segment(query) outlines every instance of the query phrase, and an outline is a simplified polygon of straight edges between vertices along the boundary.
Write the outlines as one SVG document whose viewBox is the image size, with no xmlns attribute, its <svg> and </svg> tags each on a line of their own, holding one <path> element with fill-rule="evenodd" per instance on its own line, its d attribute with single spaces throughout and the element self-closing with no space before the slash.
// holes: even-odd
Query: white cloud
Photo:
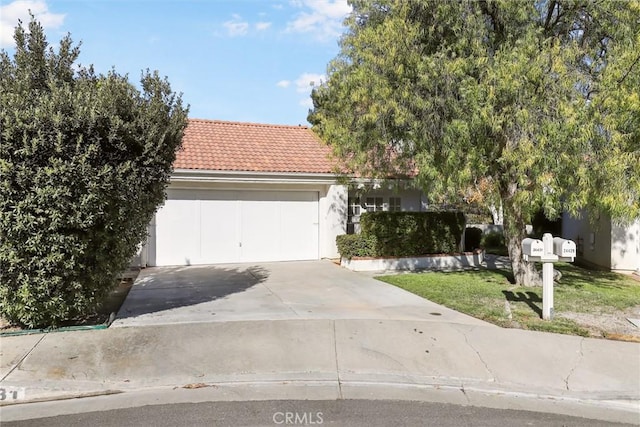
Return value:
<svg viewBox="0 0 640 427">
<path fill-rule="evenodd" d="M 272 24 L 271 22 L 259 22 L 255 24 L 256 29 L 259 31 L 265 30 L 269 28 Z"/>
<path fill-rule="evenodd" d="M 299 33 L 313 33 L 318 39 L 325 39 L 334 38 L 342 33 L 342 22 L 347 15 L 351 12 L 351 7 L 347 4 L 347 0 L 296 0 L 291 2 L 292 6 L 306 9 L 296 15 L 294 19 L 287 24 L 287 31 Z"/>
<path fill-rule="evenodd" d="M 296 92 L 307 95 L 299 100 L 299 105 L 300 105 L 306 108 L 313 108 L 313 102 L 310 96 L 311 90 L 323 83 L 326 79 L 325 75 L 321 74 L 313 73 L 302 73 L 294 82 L 296 88 Z"/>
<path fill-rule="evenodd" d="M 224 22 L 223 25 L 227 30 L 228 35 L 232 37 L 246 35 L 248 31 L 249 27 L 249 23 L 245 21 L 238 15 L 234 13 L 231 20 Z"/>
<path fill-rule="evenodd" d="M 13 36 L 15 28 L 18 24 L 18 20 L 22 20 L 25 26 L 30 22 L 29 9 L 45 29 L 56 29 L 62 26 L 66 14 L 58 14 L 50 12 L 46 1 L 42 0 L 17 0 L 8 4 L 0 6 L 0 46 L 10 46 L 14 44 Z"/>
<path fill-rule="evenodd" d="M 300 93 L 310 93 L 311 89 L 315 86 L 319 85 L 326 80 L 325 76 L 321 74 L 309 73 L 302 73 L 295 81 L 296 91 Z"/>
<path fill-rule="evenodd" d="M 310 96 L 306 98 L 302 99 L 299 101 L 299 105 L 310 109 L 313 108 L 313 101 Z"/>
<path fill-rule="evenodd" d="M 325 75 L 314 73 L 302 73 L 295 81 L 285 80 L 281 80 L 276 84 L 278 87 L 287 88 L 293 83 L 297 93 L 305 96 L 299 99 L 298 104 L 303 107 L 308 108 L 313 108 L 313 102 L 310 96 L 312 89 L 323 83 L 326 79 Z"/>
</svg>

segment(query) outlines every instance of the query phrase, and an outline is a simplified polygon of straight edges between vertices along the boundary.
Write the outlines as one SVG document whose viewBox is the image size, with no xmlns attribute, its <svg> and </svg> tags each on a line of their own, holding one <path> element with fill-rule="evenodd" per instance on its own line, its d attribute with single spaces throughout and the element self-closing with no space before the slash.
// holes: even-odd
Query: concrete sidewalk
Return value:
<svg viewBox="0 0 640 427">
<path fill-rule="evenodd" d="M 290 399 L 396 399 L 440 401 L 470 405 L 533 410 L 640 424 L 640 344 L 610 341 L 470 324 L 388 319 L 292 319 L 265 321 L 238 321 L 113 328 L 103 330 L 64 332 L 1 338 L 0 388 L 25 390 L 23 399 L 5 399 L 0 414 L 3 421 L 53 415 L 90 407 L 89 402 L 99 399 L 99 408 L 108 409 L 110 405 L 139 406 L 152 391 L 163 393 L 164 398 L 174 401 Z M 121 393 L 117 396 L 71 400 L 58 406 L 11 404 L 93 395 Z M 157 397 L 147 399 L 149 404 L 161 401 Z"/>
</svg>

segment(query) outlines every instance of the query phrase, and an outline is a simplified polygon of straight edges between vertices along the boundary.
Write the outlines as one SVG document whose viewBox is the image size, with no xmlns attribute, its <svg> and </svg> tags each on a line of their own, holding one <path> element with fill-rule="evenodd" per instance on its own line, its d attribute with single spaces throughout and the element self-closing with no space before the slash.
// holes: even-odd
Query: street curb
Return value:
<svg viewBox="0 0 640 427">
<path fill-rule="evenodd" d="M 91 400 L 121 395 L 123 407 L 133 407 L 136 396 L 150 394 L 162 394 L 163 398 L 147 404 L 168 404 L 201 401 L 320 400 L 386 400 L 435 402 L 504 409 L 516 409 L 538 412 L 557 413 L 601 420 L 639 424 L 640 401 L 635 396 L 631 397 L 622 393 L 618 395 L 565 395 L 528 392 L 509 388 L 483 387 L 479 384 L 468 385 L 452 382 L 426 384 L 372 381 L 306 380 L 274 380 L 266 381 L 218 382 L 157 386 L 116 390 L 112 389 L 71 393 L 65 392 L 55 395 L 17 401 L 0 403 L 0 412 L 11 411 L 26 413 L 28 405 L 49 404 L 72 405 L 76 412 L 78 407 L 71 401 L 84 399 Z M 306 397 L 300 390 L 305 390 L 314 396 Z M 11 414 L 3 414 L 3 418 L 11 419 Z"/>
<path fill-rule="evenodd" d="M 27 404 L 50 402 L 86 398 L 125 393 L 123 390 L 103 390 L 101 391 L 84 392 L 74 393 L 61 393 L 61 394 L 49 397 L 42 397 L 30 399 L 25 399 L 17 401 L 4 401 L 0 402 L 0 408 L 18 405 Z"/>
<path fill-rule="evenodd" d="M 63 327 L 58 328 L 46 329 L 27 329 L 15 331 L 5 332 L 0 332 L 0 337 L 9 337 L 27 335 L 41 334 L 45 334 L 61 332 L 79 331 L 92 330 L 102 330 L 107 329 L 110 325 L 110 323 L 106 324 L 90 325 L 83 325 Z"/>
</svg>

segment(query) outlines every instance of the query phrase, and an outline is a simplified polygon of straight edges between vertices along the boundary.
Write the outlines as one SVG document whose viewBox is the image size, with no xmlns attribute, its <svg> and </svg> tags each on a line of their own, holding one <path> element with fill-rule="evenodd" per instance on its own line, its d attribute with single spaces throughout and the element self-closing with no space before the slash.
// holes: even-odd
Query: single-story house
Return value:
<svg viewBox="0 0 640 427">
<path fill-rule="evenodd" d="M 383 188 L 363 180 L 347 186 L 339 180 L 330 148 L 307 127 L 260 124 L 194 119 L 190 119 L 184 136 L 182 149 L 178 152 L 164 205 L 160 207 L 149 227 L 149 237 L 141 252 L 139 261 L 142 265 L 157 266 L 249 262 L 308 260 L 339 257 L 335 242 L 336 236 L 356 229 L 359 215 L 363 211 L 391 210 L 418 211 L 426 209 L 426 200 L 422 192 L 400 183 L 393 188 Z"/>
<path fill-rule="evenodd" d="M 576 260 L 588 266 L 601 268 L 624 273 L 640 272 L 640 219 L 625 225 L 619 225 L 611 221 L 610 217 L 602 214 L 594 224 L 590 223 L 585 211 L 580 218 L 575 218 L 566 213 L 562 217 L 562 237 L 576 241 L 577 255 Z"/>
</svg>

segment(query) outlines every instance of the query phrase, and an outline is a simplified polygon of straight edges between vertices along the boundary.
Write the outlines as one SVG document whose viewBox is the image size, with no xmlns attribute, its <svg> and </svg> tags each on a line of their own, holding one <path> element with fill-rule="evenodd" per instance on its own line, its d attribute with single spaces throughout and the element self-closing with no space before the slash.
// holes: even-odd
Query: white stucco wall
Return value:
<svg viewBox="0 0 640 427">
<path fill-rule="evenodd" d="M 562 233 L 562 237 L 572 240 L 576 243 L 578 251 L 578 260 L 585 261 L 589 264 L 609 269 L 611 268 L 611 226 L 608 218 L 600 218 L 595 225 L 591 225 L 586 212 L 582 212 L 581 218 L 574 218 L 567 214 L 563 214 Z"/>
<path fill-rule="evenodd" d="M 623 272 L 629 272 L 640 271 L 640 218 L 633 223 L 626 225 L 612 225 L 611 230 L 611 269 Z"/>
<path fill-rule="evenodd" d="M 586 225 L 584 219 L 576 218 L 572 217 L 566 212 L 564 212 L 562 218 L 562 237 L 566 239 L 575 240 L 577 245 L 577 238 L 580 236 L 586 236 L 588 233 L 588 222 Z"/>
<path fill-rule="evenodd" d="M 142 265 L 142 267 L 149 266 L 156 266 L 156 219 L 154 215 L 147 229 L 148 234 L 147 239 L 144 245 L 147 255 L 146 264 Z"/>
<path fill-rule="evenodd" d="M 319 250 L 321 258 L 339 258 L 336 243 L 336 236 L 346 234 L 347 208 L 348 191 L 346 186 L 334 184 L 325 186 L 324 191 L 320 193 L 319 198 L 320 223 Z"/>
<path fill-rule="evenodd" d="M 594 265 L 621 272 L 631 272 L 640 269 L 640 219 L 630 224 L 620 226 L 613 224 L 608 216 L 602 215 L 594 225 L 590 224 L 587 214 L 583 212 L 582 218 L 571 218 L 566 212 L 563 216 L 563 237 L 575 241 L 578 246 L 578 258 Z M 582 239 L 581 248 L 578 239 Z"/>
</svg>

